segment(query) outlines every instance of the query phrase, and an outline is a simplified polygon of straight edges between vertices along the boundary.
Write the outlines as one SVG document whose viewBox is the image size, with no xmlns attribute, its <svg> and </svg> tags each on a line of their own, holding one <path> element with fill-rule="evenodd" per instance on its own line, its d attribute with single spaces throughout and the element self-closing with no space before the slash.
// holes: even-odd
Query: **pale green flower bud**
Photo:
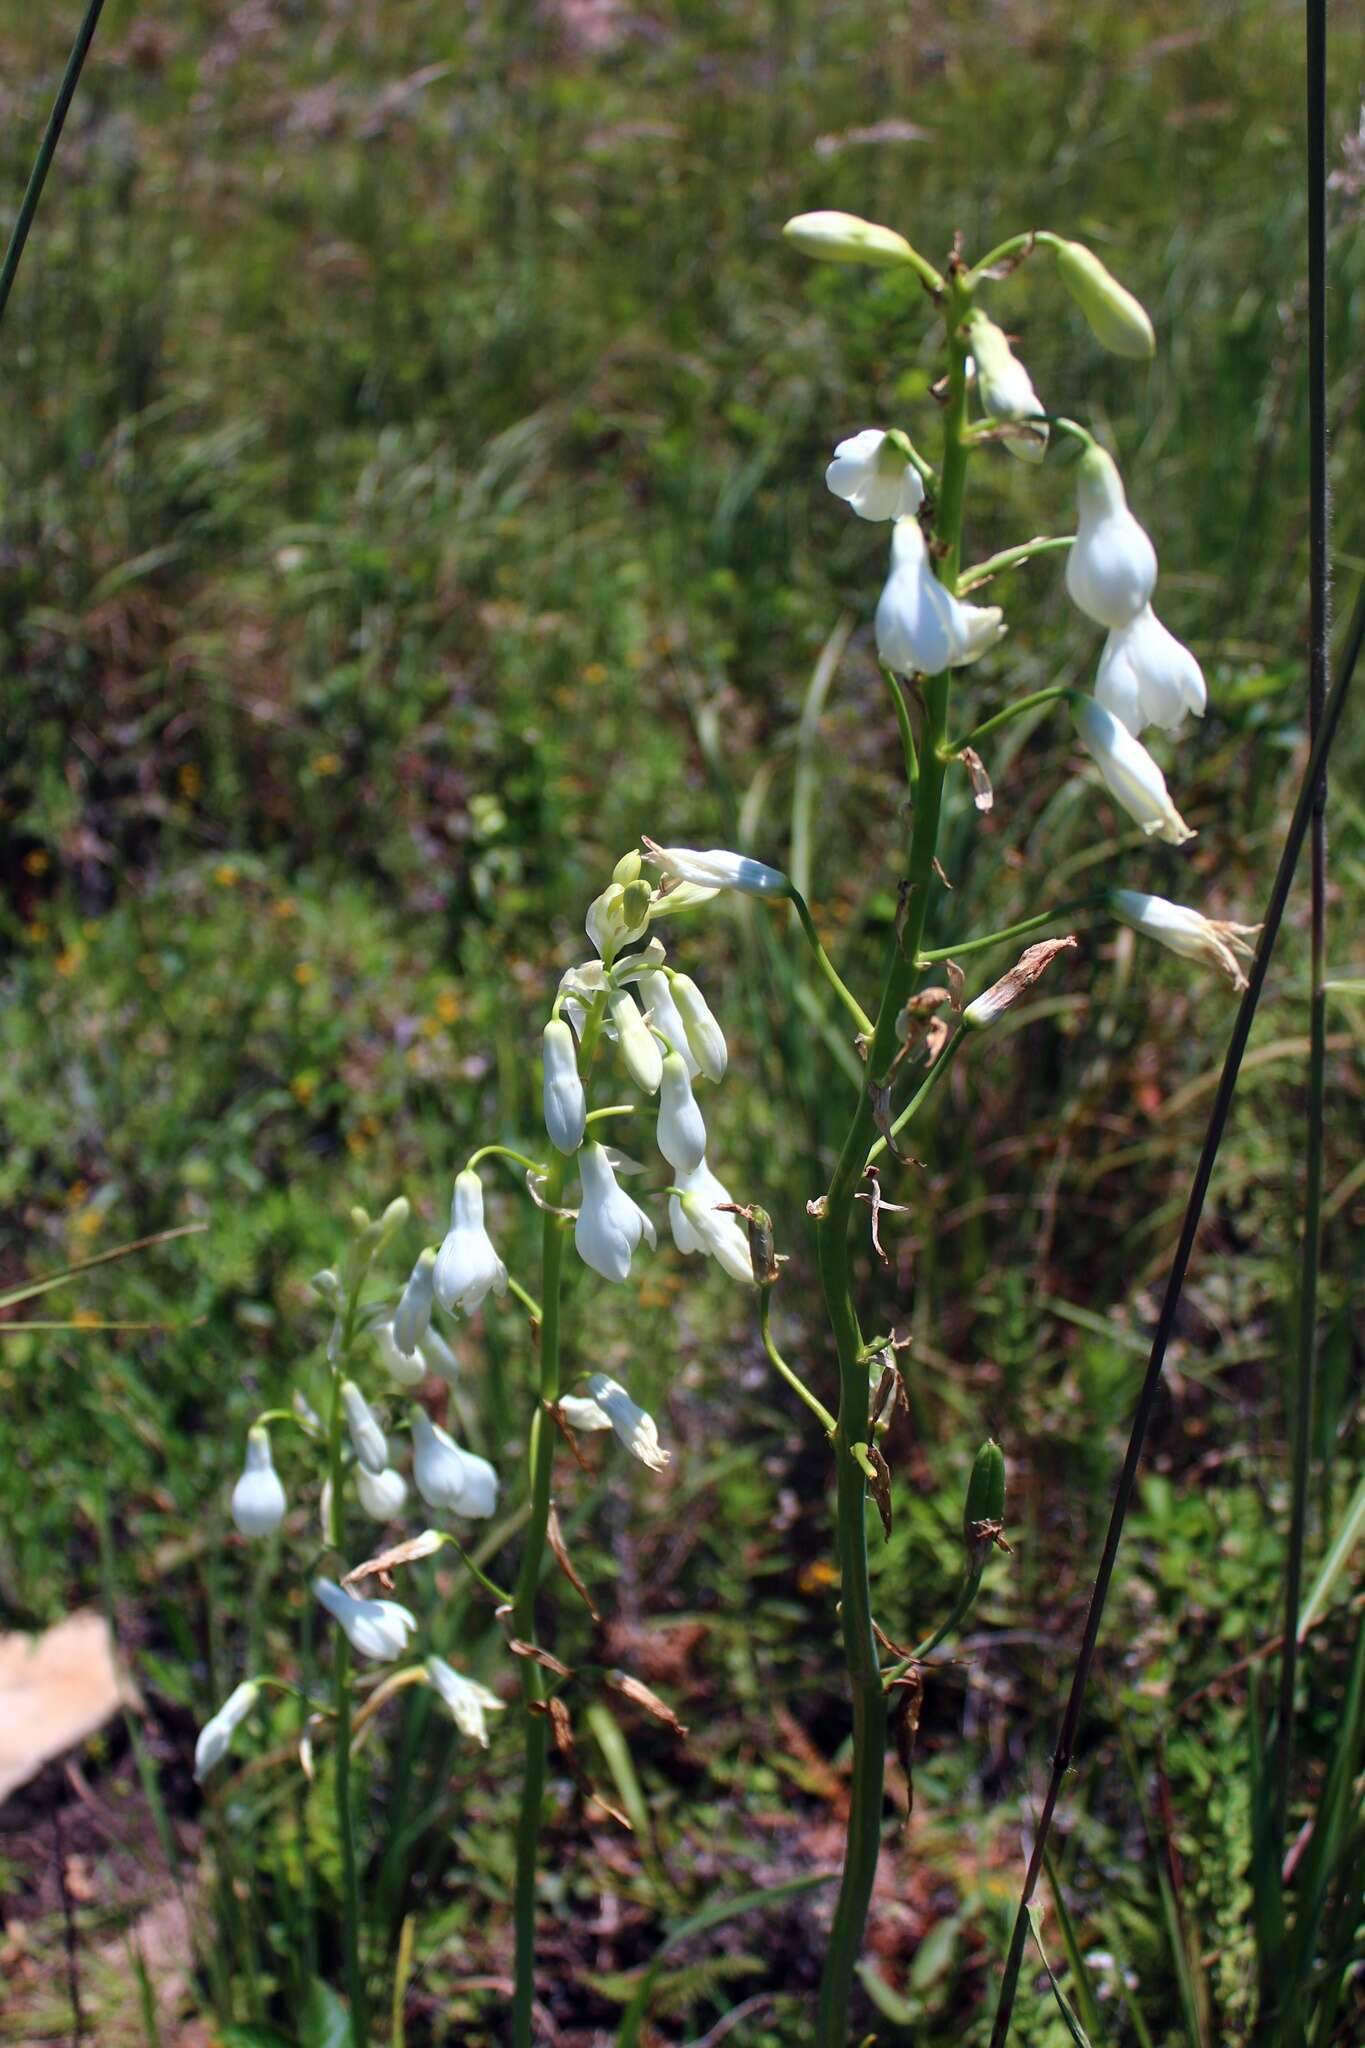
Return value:
<svg viewBox="0 0 1365 2048">
<path fill-rule="evenodd" d="M 1044 412 L 1026 368 L 1014 354 L 1007 335 L 978 308 L 968 318 L 968 338 L 976 368 L 978 391 L 984 413 L 993 419 L 1025 421 Z M 1022 427 L 1018 434 L 1007 437 L 1004 445 L 1014 454 L 1033 463 L 1043 460 L 1048 444 L 1048 427 L 1044 420 L 1034 427 Z"/>
<path fill-rule="evenodd" d="M 676 1009 L 682 1020 L 689 1045 L 705 1078 L 717 1083 L 722 1079 L 726 1070 L 728 1054 L 723 1032 L 696 983 L 688 975 L 676 973 L 669 976 L 669 984 Z"/>
<path fill-rule="evenodd" d="M 1117 281 L 1094 253 L 1080 243 L 1058 239 L 1051 242 L 1061 278 L 1081 309 L 1097 340 L 1106 349 L 1122 357 L 1148 359 L 1155 354 L 1155 335 L 1150 318 L 1138 299 Z"/>
<path fill-rule="evenodd" d="M 782 234 L 797 249 L 814 259 L 879 267 L 891 267 L 918 262 L 914 250 L 905 238 L 894 230 L 839 210 L 821 210 L 795 216 L 786 222 Z"/>
<path fill-rule="evenodd" d="M 626 886 L 614 882 L 590 904 L 585 923 L 586 931 L 603 960 L 610 962 L 623 947 L 644 934 L 648 924 L 650 891 L 645 887 L 642 898 L 636 881 Z M 628 889 L 633 892 L 627 905 Z"/>
<path fill-rule="evenodd" d="M 348 1432 L 357 1460 L 373 1474 L 381 1473 L 388 1465 L 388 1446 L 384 1433 L 359 1388 L 350 1380 L 342 1382 L 341 1394 L 346 1413 Z"/>
<path fill-rule="evenodd" d="M 632 1080 L 647 1094 L 651 1095 L 658 1091 L 662 1073 L 662 1052 L 629 990 L 615 990 L 608 996 L 608 1009 L 617 1034 L 623 1061 Z"/>
<path fill-rule="evenodd" d="M 638 849 L 632 848 L 618 860 L 613 870 L 612 881 L 625 887 L 640 878 L 642 866 L 642 858 Z"/>
</svg>

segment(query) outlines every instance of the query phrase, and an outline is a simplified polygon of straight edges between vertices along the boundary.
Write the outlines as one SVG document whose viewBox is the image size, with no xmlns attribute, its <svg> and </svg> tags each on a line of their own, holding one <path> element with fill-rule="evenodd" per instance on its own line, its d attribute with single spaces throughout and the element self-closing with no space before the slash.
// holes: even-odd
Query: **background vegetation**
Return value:
<svg viewBox="0 0 1365 2048">
<path fill-rule="evenodd" d="M 304 1282 L 338 1251 L 348 1207 L 408 1192 L 427 1243 L 470 1145 L 535 1129 L 538 1028 L 554 978 L 582 950 L 581 909 L 638 831 L 785 860 L 806 817 L 815 911 L 855 988 L 869 981 L 894 916 L 900 756 L 869 643 L 885 535 L 845 518 L 819 481 L 833 438 L 872 421 L 931 419 L 926 309 L 913 280 L 803 266 L 776 235 L 792 211 L 838 205 L 902 225 L 933 258 L 1036 222 L 1091 240 L 1154 312 L 1160 344 L 1151 370 L 1103 357 L 1041 267 L 1012 288 L 1007 315 L 1040 391 L 1104 432 L 1163 556 L 1162 615 L 1205 661 L 1210 715 L 1173 748 L 1192 852 L 1137 845 L 1054 716 L 993 750 L 990 818 L 958 788 L 947 838 L 952 910 L 932 944 L 1110 877 L 1255 920 L 1303 760 L 1302 24 L 1293 6 L 1001 5 L 985 13 L 786 0 L 634 10 L 613 0 L 480 10 L 279 0 L 136 6 L 111 0 L 5 328 L 0 809 L 0 1282 L 190 1221 L 206 1232 L 88 1276 L 54 1306 L 166 1327 L 0 1343 L 0 1596 L 9 1626 L 39 1627 L 78 1602 L 111 1601 L 146 1711 L 87 1762 L 103 1807 L 77 1923 L 99 2041 L 142 2038 L 149 1915 L 181 1884 L 202 1935 L 180 1997 L 264 2025 L 330 1972 L 328 1809 L 286 1761 L 205 1810 L 188 1782 L 193 1729 L 261 1643 L 290 1656 L 303 1592 L 286 1572 L 265 1602 L 224 1510 L 245 1427 L 325 1333 Z M 891 1440 L 898 1522 L 878 1561 L 882 1621 L 899 1640 L 932 1626 L 956 1582 L 964 1473 L 988 1430 L 1007 1447 L 1013 1557 L 992 1568 L 969 1642 L 928 1688 L 910 1830 L 887 1852 L 871 1935 L 866 2022 L 884 2041 L 976 2042 L 1133 1393 L 1230 1011 L 1223 985 L 1100 927 L 1028 1010 L 960 1065 L 922 1135 L 869 1297 L 909 1329 L 910 1417 Z M 677 1452 L 663 1481 L 605 1457 L 560 1479 L 567 1525 L 606 1621 L 598 1640 L 677 1705 L 687 1743 L 626 1715 L 579 1735 L 607 1796 L 649 1806 L 633 1838 L 564 1789 L 552 1835 L 546 2004 L 565 2048 L 603 2039 L 667 1921 L 722 1894 L 834 1866 L 844 1721 L 820 1446 L 765 1368 L 745 1302 L 661 1248 L 632 1303 L 578 1276 L 578 1355 L 628 1372 Z M 1303 916 L 1273 969 L 1218 1175 L 1058 1854 L 1097 2040 L 1241 2041 L 1251 2006 L 1246 1777 L 1251 1686 L 1277 1628 L 1306 1005 Z M 510 1734 L 485 1759 L 449 1743 L 419 1704 L 367 1753 L 373 1799 L 398 1845 L 369 1875 L 377 1959 L 413 1920 L 408 2040 L 494 2042 L 508 1951 Z M 799 1161 L 842 1129 L 839 1031 L 781 921 L 724 912 L 679 939 L 732 1037 L 715 1147 L 733 1184 L 777 1216 L 784 1344 L 827 1389 Z M 1343 996 L 1332 1010 L 1321 1457 L 1314 1557 L 1339 1522 L 1361 1452 L 1358 1327 L 1363 1002 Z M 749 1998 L 735 2041 L 796 2045 L 819 1953 L 820 1891 L 677 1952 L 653 2009 L 661 2041 L 692 2041 Z M 1365 284 L 1359 18 L 1333 11 L 1331 342 L 1337 566 L 1349 597 L 1362 562 L 1359 314 Z M 0 1839 L 13 2040 L 63 2036 L 69 2012 L 46 1840 L 25 1826 Z M 1089 676 L 1097 651 L 1047 559 L 1010 580 L 1007 652 L 971 680 L 975 701 Z M 74 23 L 64 10 L 9 8 L 0 22 L 3 190 L 17 195 Z M 522 1324 L 496 1309 L 464 1338 L 467 1430 L 513 1480 L 528 1379 Z M 1333 775 L 1333 967 L 1358 974 L 1363 838 L 1358 719 Z M 1067 478 L 1000 462 L 972 511 L 973 555 L 1070 517 Z M 1303 1780 L 1338 1707 L 1353 1625 L 1343 1605 L 1312 1638 Z M 432 1628 L 491 1683 L 509 1684 L 498 1626 L 452 1577 Z M 494 1224 L 515 1271 L 530 1269 L 533 1224 L 500 1189 Z M 813 669 L 835 634 L 839 661 L 825 705 L 801 723 Z M 1017 2040 L 1063 2039 L 1048 2000 L 1026 1995 Z M 215 1837 L 238 1858 L 239 1887 L 194 1884 Z M 583 1651 L 593 1625 L 559 1588 L 561 1649 Z"/>
</svg>

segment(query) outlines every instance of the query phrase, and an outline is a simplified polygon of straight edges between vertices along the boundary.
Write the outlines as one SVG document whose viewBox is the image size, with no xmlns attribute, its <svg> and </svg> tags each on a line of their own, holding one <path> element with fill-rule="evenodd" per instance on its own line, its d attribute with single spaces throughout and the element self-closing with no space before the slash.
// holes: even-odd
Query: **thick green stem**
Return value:
<svg viewBox="0 0 1365 2048">
<path fill-rule="evenodd" d="M 351 1783 L 351 1645 L 339 1623 L 333 1629 L 336 1714 L 334 1761 L 334 1793 L 342 1872 L 344 1961 L 353 2042 L 360 2048 L 368 2039 L 366 1994 L 360 1947 L 360 1904 Z M 327 1535 L 330 1548 L 339 1559 L 344 1554 L 344 1534 L 341 1388 L 354 1335 L 362 1266 L 348 1299 L 339 1357 L 333 1364 L 328 1439 L 329 1510 Z"/>
<path fill-rule="evenodd" d="M 560 1294 L 565 1220 L 548 1209 L 542 1216 L 542 1278 L 538 1401 L 529 1432 L 530 1509 L 513 1605 L 513 1630 L 522 1641 L 536 1641 L 536 1595 L 546 1550 L 556 1434 L 547 1409 L 558 1400 L 560 1367 Z M 549 1738 L 544 1673 L 533 1657 L 520 1659 L 525 1728 L 523 1778 L 516 1839 L 514 2008 L 512 2037 L 514 2048 L 531 2048 L 534 1998 L 536 1879 Z M 556 1153 L 545 1183 L 545 1200 L 556 1208 L 562 1203 L 568 1163 Z"/>
</svg>

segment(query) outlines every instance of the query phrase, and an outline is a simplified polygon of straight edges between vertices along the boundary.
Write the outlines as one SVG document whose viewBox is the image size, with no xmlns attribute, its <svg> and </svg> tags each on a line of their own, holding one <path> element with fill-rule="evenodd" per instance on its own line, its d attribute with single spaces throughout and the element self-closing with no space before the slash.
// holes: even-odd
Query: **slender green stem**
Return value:
<svg viewBox="0 0 1365 2048">
<path fill-rule="evenodd" d="M 558 1399 L 560 1368 L 560 1312 L 564 1219 L 547 1210 L 542 1217 L 542 1307 L 540 1327 L 539 1397 L 531 1423 L 529 1453 L 531 1513 L 526 1528 L 513 1605 L 513 1626 L 522 1641 L 536 1641 L 536 1595 L 545 1553 L 552 1487 L 555 1431 L 547 1409 Z M 513 2048 L 531 2048 L 535 1986 L 536 1879 L 549 1738 L 544 1673 L 533 1657 L 520 1658 L 524 1715 L 524 1764 L 516 1841 Z M 544 1197 L 556 1207 L 561 1203 L 568 1163 L 557 1154 L 549 1169 Z"/>
<path fill-rule="evenodd" d="M 973 746 L 1013 720 L 1031 710 L 1065 697 L 1068 693 L 1064 687 L 1051 686 L 1023 696 L 959 737 L 944 742 L 943 758 L 948 761 L 954 760 L 969 745 Z"/>
<path fill-rule="evenodd" d="M 884 1675 L 884 1685 L 888 1689 L 915 1664 L 927 1657 L 961 1622 L 970 1610 L 979 1592 L 984 1573 L 984 1563 L 980 1568 L 969 1569 L 965 1575 L 952 1609 L 942 1624 L 906 1657 L 887 1669 Z"/>
<path fill-rule="evenodd" d="M 818 1419 L 827 1436 L 833 1439 L 838 1431 L 835 1418 L 785 1362 L 778 1351 L 772 1336 L 770 1326 L 772 1286 L 765 1286 L 760 1291 L 760 1329 L 765 1351 L 777 1372 Z"/>
<path fill-rule="evenodd" d="M 509 1273 L 507 1283 L 509 1291 L 525 1308 L 533 1324 L 539 1324 L 543 1318 L 540 1305 L 532 1295 Z"/>
<path fill-rule="evenodd" d="M 639 1103 L 611 1104 L 591 1111 L 586 1115 L 586 1124 L 590 1126 L 598 1121 L 620 1116 L 646 1114 L 653 1106 Z"/>
<path fill-rule="evenodd" d="M 515 1149 L 499 1143 L 492 1143 L 479 1148 L 467 1159 L 465 1171 L 473 1170 L 486 1158 L 497 1156 L 509 1159 L 539 1177 L 543 1177 L 547 1170 L 543 1162 L 536 1162 Z"/>
<path fill-rule="evenodd" d="M 1043 911 L 1009 926 L 974 938 L 963 940 L 954 945 L 920 952 L 918 959 L 922 967 L 991 948 L 1006 941 L 1025 936 L 1085 909 L 1098 907 L 1108 902 L 1108 892 L 1095 892 Z"/>
<path fill-rule="evenodd" d="M 911 1122 L 945 1077 L 970 1034 L 965 1027 L 959 1026 L 942 1050 L 918 1090 L 891 1124 L 891 1136 L 895 1137 Z M 879 1137 L 869 1151 L 867 1163 L 872 1165 L 888 1148 L 887 1139 Z"/>
<path fill-rule="evenodd" d="M 820 940 L 808 907 L 800 892 L 793 886 L 789 886 L 789 896 L 811 949 L 824 976 L 857 1024 L 863 1034 L 870 1036 L 873 1028 L 872 1021 L 843 982 L 826 953 Z"/>
<path fill-rule="evenodd" d="M 999 244 L 974 264 L 962 282 L 966 292 L 972 292 L 991 268 L 1013 256 L 1028 255 L 1036 245 L 1056 242 L 1057 238 L 1045 231 L 1029 230 L 1014 235 Z"/>
<path fill-rule="evenodd" d="M 1044 553 L 1070 548 L 1076 539 L 1074 535 L 1040 536 L 997 553 L 972 566 L 964 572 L 959 580 L 959 595 L 963 595 L 995 576 Z"/>
<path fill-rule="evenodd" d="M 90 0 L 66 65 L 54 103 L 37 153 L 0 270 L 0 316 L 2 320 L 48 174 L 80 76 L 102 12 L 103 0 Z"/>
<path fill-rule="evenodd" d="M 340 1624 L 333 1624 L 334 1655 L 333 1664 L 336 1710 L 334 1761 L 335 1807 L 342 1867 L 343 1939 L 352 2036 L 357 2048 L 368 2040 L 365 1985 L 360 1950 L 360 1902 L 351 1787 L 351 1645 Z M 359 1259 L 347 1302 L 339 1355 L 332 1365 L 331 1402 L 328 1431 L 329 1547 L 339 1557 L 344 1556 L 344 1532 L 341 1389 L 355 1329 L 358 1296 L 366 1265 Z"/>
</svg>

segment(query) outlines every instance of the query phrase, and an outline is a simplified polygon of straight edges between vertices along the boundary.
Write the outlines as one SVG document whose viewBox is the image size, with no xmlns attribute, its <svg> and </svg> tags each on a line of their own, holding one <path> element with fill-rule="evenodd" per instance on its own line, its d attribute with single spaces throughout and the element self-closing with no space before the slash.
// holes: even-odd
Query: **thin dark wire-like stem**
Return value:
<svg viewBox="0 0 1365 2048">
<path fill-rule="evenodd" d="M 1291 1509 L 1285 1574 L 1285 1623 L 1280 1675 L 1273 1806 L 1277 1856 L 1287 1828 L 1293 1758 L 1298 1619 L 1307 1528 L 1317 1353 L 1317 1283 L 1321 1258 L 1326 1015 L 1325 899 L 1326 895 L 1326 776 L 1315 791 L 1310 833 L 1310 885 L 1311 979 L 1304 1222 L 1300 1269 L 1298 1334 L 1291 1416 L 1292 1470 Z M 1325 294 L 1326 232 L 1326 0 L 1307 0 L 1308 393 L 1309 409 L 1309 541 L 1310 563 L 1308 693 L 1310 735 L 1315 738 L 1322 719 L 1328 663 L 1329 597 Z"/>
<path fill-rule="evenodd" d="M 1257 954 L 1237 1014 L 1191 1188 L 1120 1475 L 1047 1788 L 1014 1925 L 989 2048 L 1003 2048 L 1007 2036 L 1028 1927 L 1028 1907 L 1037 1885 L 1061 1787 L 1074 1753 L 1088 1681 L 1123 1530 L 1161 1380 L 1164 1361 L 1243 1058 L 1323 773 L 1365 638 L 1365 588 L 1358 599 L 1336 683 L 1324 707 L 1270 895 Z"/>
<path fill-rule="evenodd" d="M 104 0 L 89 0 L 85 15 L 68 59 L 53 107 L 36 156 L 0 270 L 0 321 L 4 316 L 12 287 L 72 99 L 102 11 Z"/>
</svg>

